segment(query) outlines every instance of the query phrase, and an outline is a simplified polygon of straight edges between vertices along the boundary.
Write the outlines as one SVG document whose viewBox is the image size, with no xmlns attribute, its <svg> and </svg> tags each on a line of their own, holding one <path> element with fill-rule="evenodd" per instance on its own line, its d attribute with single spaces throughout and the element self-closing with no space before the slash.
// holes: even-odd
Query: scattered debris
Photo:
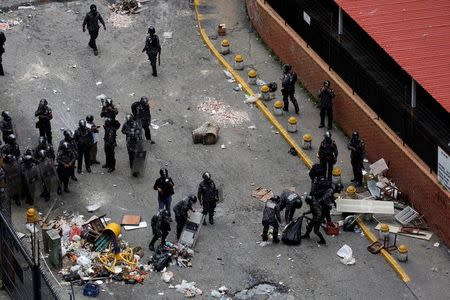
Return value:
<svg viewBox="0 0 450 300">
<path fill-rule="evenodd" d="M 207 100 L 199 104 L 197 107 L 198 110 L 209 113 L 210 115 L 214 117 L 214 121 L 221 127 L 230 125 L 234 127 L 242 124 L 245 122 L 249 121 L 249 117 L 247 112 L 241 111 L 237 111 L 233 110 L 231 106 L 227 105 L 224 103 L 213 98 L 208 98 Z"/>
<path fill-rule="evenodd" d="M 250 288 L 242 290 L 234 295 L 233 299 L 241 300 L 254 299 L 279 299 L 277 298 L 281 296 L 281 294 L 278 288 L 275 284 L 267 283 L 262 283 L 254 286 Z"/>
<path fill-rule="evenodd" d="M 235 82 L 235 79 L 231 73 L 227 70 L 223 70 L 224 73 L 227 78 L 227 81 L 231 82 L 229 83 Z"/>
<path fill-rule="evenodd" d="M 248 129 L 255 130 L 256 128 L 256 126 L 254 125 L 250 125 L 252 126 L 248 126 Z"/>
<path fill-rule="evenodd" d="M 197 295 L 202 295 L 202 290 L 201 290 L 195 286 L 197 284 L 194 282 L 187 282 L 186 280 L 182 280 L 181 284 L 174 285 L 177 292 L 182 293 L 184 294 L 186 298 L 189 298 L 194 297 Z"/>
<path fill-rule="evenodd" d="M 216 143 L 217 141 L 220 128 L 218 124 L 213 122 L 206 122 L 196 129 L 192 131 L 192 135 L 193 141 L 194 144 L 201 143 L 205 145 L 211 145 Z"/>
<path fill-rule="evenodd" d="M 117 13 L 120 14 L 133 14 L 141 12 L 143 9 L 141 8 L 143 3 L 147 1 L 131 0 L 120 0 L 116 3 L 108 6 L 112 11 Z"/>
<path fill-rule="evenodd" d="M 221 149 L 226 149 L 226 145 L 224 144 L 222 144 L 221 147 Z"/>
<path fill-rule="evenodd" d="M 141 217 L 138 215 L 123 215 L 122 222 L 121 220 L 121 225 L 131 225 L 135 226 L 139 225 L 140 221 L 141 221 Z"/>
<path fill-rule="evenodd" d="M 271 190 L 260 186 L 261 187 L 257 187 L 254 191 L 253 190 L 251 196 L 265 203 L 268 200 L 274 196 L 274 194 Z"/>
<path fill-rule="evenodd" d="M 336 200 L 337 205 L 336 210 L 339 212 L 365 213 L 371 214 L 372 213 L 387 214 L 394 215 L 394 209 L 393 202 L 373 200 L 366 200 L 362 199 L 358 200 L 352 199 L 344 199 L 340 198 Z"/>
<path fill-rule="evenodd" d="M 406 207 L 396 215 L 394 217 L 396 221 L 403 225 L 409 224 L 411 222 L 419 216 L 419 213 L 409 206 Z"/>
<path fill-rule="evenodd" d="M 26 5 L 28 6 L 18 6 L 18 10 L 34 10 L 36 9 L 35 6 L 31 5 Z"/>
<path fill-rule="evenodd" d="M 173 35 L 173 32 L 164 32 L 163 35 L 164 38 L 167 39 L 171 39 Z"/>
<path fill-rule="evenodd" d="M 256 94 L 252 96 L 246 94 L 246 96 L 245 94 L 246 100 L 244 100 L 244 103 L 247 104 L 253 104 L 258 101 L 261 96 L 260 94 Z"/>
<path fill-rule="evenodd" d="M 147 222 L 143 221 L 144 222 L 141 222 L 137 225 L 125 225 L 123 226 L 126 231 L 134 230 L 137 229 L 146 228 L 148 226 Z"/>
<path fill-rule="evenodd" d="M 435 248 L 436 247 L 439 247 L 441 245 L 439 244 L 441 243 L 437 242 L 433 244 Z"/>
<path fill-rule="evenodd" d="M 161 276 L 161 278 L 164 282 L 169 283 L 171 279 L 172 279 L 174 275 L 173 272 L 169 271 L 164 271 L 163 269 L 163 272 Z"/>
<path fill-rule="evenodd" d="M 256 83 L 259 87 L 260 86 L 266 85 L 266 82 L 262 81 L 264 80 L 258 79 L 257 79 Z"/>
<path fill-rule="evenodd" d="M 343 259 L 339 260 L 344 264 L 347 265 L 351 265 L 355 264 L 356 260 L 355 259 L 352 255 L 352 250 L 348 245 L 344 244 L 337 252 L 337 255 Z"/>
<path fill-rule="evenodd" d="M 94 212 L 101 207 L 101 205 L 97 203 L 94 204 L 86 206 L 87 211 L 90 212 Z"/>
<path fill-rule="evenodd" d="M 130 27 L 133 21 L 132 20 L 131 16 L 127 15 L 120 14 L 114 13 L 116 14 L 111 14 L 111 15 L 108 20 L 108 22 L 112 24 L 113 27 L 118 28 L 126 28 Z"/>
<path fill-rule="evenodd" d="M 370 170 L 370 173 L 376 176 L 377 175 L 381 174 L 389 169 L 384 159 L 382 157 L 381 159 L 377 161 L 369 166 Z"/>
<path fill-rule="evenodd" d="M 97 81 L 99 82 L 96 82 L 97 87 L 98 86 L 102 84 L 102 81 Z"/>
<path fill-rule="evenodd" d="M 394 224 L 387 224 L 389 227 L 389 232 L 392 233 L 414 238 L 426 240 L 430 240 L 433 234 L 432 232 L 421 230 L 419 228 L 404 226 L 398 226 Z M 375 226 L 376 231 L 377 230 L 381 230 L 380 229 L 381 224 L 380 223 Z"/>
</svg>

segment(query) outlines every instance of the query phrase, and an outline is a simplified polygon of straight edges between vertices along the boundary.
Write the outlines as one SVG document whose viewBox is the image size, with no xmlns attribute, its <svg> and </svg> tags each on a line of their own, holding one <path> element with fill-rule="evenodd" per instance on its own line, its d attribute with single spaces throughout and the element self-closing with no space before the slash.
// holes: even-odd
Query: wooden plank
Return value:
<svg viewBox="0 0 450 300">
<path fill-rule="evenodd" d="M 385 214 L 392 215 L 394 214 L 394 207 L 393 202 L 387 201 L 366 200 L 348 199 L 336 199 L 337 207 L 336 211 L 340 212 L 363 213 Z"/>
</svg>

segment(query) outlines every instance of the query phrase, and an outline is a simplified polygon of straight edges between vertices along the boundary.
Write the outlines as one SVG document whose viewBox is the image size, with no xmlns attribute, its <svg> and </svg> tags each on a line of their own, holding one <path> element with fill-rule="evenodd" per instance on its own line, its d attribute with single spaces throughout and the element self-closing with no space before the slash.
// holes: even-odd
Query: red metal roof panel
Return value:
<svg viewBox="0 0 450 300">
<path fill-rule="evenodd" d="M 387 52 L 390 56 L 450 113 L 450 0 L 334 0 L 337 4 Z"/>
</svg>

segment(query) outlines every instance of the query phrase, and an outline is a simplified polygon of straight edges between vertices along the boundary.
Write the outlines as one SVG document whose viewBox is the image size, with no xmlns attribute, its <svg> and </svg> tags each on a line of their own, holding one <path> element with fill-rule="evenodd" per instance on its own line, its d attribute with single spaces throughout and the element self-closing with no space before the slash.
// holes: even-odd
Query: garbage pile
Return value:
<svg viewBox="0 0 450 300">
<path fill-rule="evenodd" d="M 139 13 L 141 11 L 140 8 L 142 7 L 142 3 L 146 2 L 147 1 L 129 0 L 121 0 L 116 3 L 108 6 L 112 11 L 121 14 Z"/>
<path fill-rule="evenodd" d="M 194 255 L 194 251 L 186 246 L 180 244 L 174 243 L 167 241 L 165 245 L 161 245 L 156 249 L 156 254 L 151 257 L 151 260 L 147 263 L 153 265 L 153 270 L 158 272 L 163 270 L 170 265 L 177 265 L 184 268 L 188 267 L 192 267 L 191 259 Z"/>
</svg>

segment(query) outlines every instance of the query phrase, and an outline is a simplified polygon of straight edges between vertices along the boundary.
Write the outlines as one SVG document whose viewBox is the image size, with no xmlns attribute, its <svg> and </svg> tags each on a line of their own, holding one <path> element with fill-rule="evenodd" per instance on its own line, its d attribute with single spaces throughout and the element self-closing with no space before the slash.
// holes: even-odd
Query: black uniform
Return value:
<svg viewBox="0 0 450 300">
<path fill-rule="evenodd" d="M 310 178 L 313 182 L 314 178 L 321 176 L 325 176 L 326 175 L 325 172 L 327 170 L 324 170 L 321 164 L 315 163 L 312 167 L 308 174 Z"/>
<path fill-rule="evenodd" d="M 7 178 L 5 169 L 2 167 L 0 167 L 0 210 L 10 223 L 11 221 L 11 199 L 9 196 L 8 191 Z"/>
<path fill-rule="evenodd" d="M 66 141 L 69 145 L 70 151 L 72 151 L 75 158 L 76 160 L 78 157 L 78 149 L 76 141 L 72 138 L 66 137 L 60 142 L 58 149 L 58 154 L 62 149 L 64 141 L 65 143 Z M 71 173 L 70 178 L 71 176 L 72 180 L 76 181 L 78 180 L 75 175 L 75 168 L 71 168 Z"/>
<path fill-rule="evenodd" d="M 20 205 L 20 200 L 22 193 L 22 185 L 23 185 L 22 181 L 21 170 L 20 165 L 18 161 L 14 156 L 4 157 L 4 163 L 3 168 L 6 173 L 6 183 L 8 187 L 8 195 L 10 199 L 15 201 L 16 205 Z"/>
<path fill-rule="evenodd" d="M 154 252 L 154 245 L 156 241 L 160 238 L 161 238 L 161 245 L 165 245 L 166 239 L 168 235 L 171 230 L 170 223 L 169 219 L 161 213 L 153 216 L 151 220 L 151 225 L 152 229 L 153 237 L 149 244 L 149 249 Z"/>
<path fill-rule="evenodd" d="M 284 208 L 285 210 L 285 220 L 286 224 L 290 223 L 293 219 L 294 214 L 296 209 L 301 209 L 302 205 L 301 197 L 295 192 L 287 190 L 284 190 L 280 196 L 280 199 L 279 208 L 281 212 Z"/>
<path fill-rule="evenodd" d="M 91 6 L 91 11 L 87 13 L 84 19 L 83 24 L 83 31 L 85 31 L 85 29 L 86 25 L 90 36 L 90 40 L 88 44 L 94 51 L 97 55 L 98 48 L 97 50 L 96 39 L 98 36 L 100 26 L 99 25 L 99 21 L 103 26 L 106 31 L 106 27 L 103 19 L 100 14 L 96 9 L 94 10 L 93 11 Z"/>
<path fill-rule="evenodd" d="M 94 122 L 90 122 L 86 121 L 86 125 L 88 129 L 92 132 L 93 138 L 93 142 L 89 150 L 89 155 L 91 164 L 99 164 L 98 160 L 97 162 L 98 140 L 98 136 L 99 132 L 98 128 L 99 128 Z"/>
<path fill-rule="evenodd" d="M 4 142 L 6 143 L 7 141 L 7 137 L 12 134 L 14 134 L 13 129 L 12 119 L 9 117 L 3 117 L 3 119 L 4 120 L 0 121 L 0 129 L 2 133 L 2 137 Z"/>
<path fill-rule="evenodd" d="M 55 159 L 55 154 L 54 150 L 52 146 L 46 143 L 46 141 L 41 142 L 41 140 L 34 150 L 35 157 L 37 160 L 39 153 L 39 151 L 44 150 L 45 150 L 46 157 L 47 157 L 53 160 Z"/>
<path fill-rule="evenodd" d="M 348 149 L 351 150 L 351 163 L 353 171 L 354 177 L 352 181 L 356 182 L 356 185 L 362 185 L 363 177 L 362 173 L 363 165 L 364 150 L 365 146 L 363 141 L 357 136 L 352 136 L 352 138 L 349 143 L 348 145 Z"/>
<path fill-rule="evenodd" d="M 27 182 L 24 186 L 24 190 L 26 198 L 26 203 L 31 205 L 34 204 L 34 195 L 30 189 L 30 185 L 32 184 L 33 169 L 35 169 L 35 175 L 39 177 L 39 174 L 37 168 L 37 164 L 38 162 L 33 158 L 28 159 L 24 159 L 24 156 L 28 156 L 26 152 L 20 159 L 21 172 L 23 177 L 23 182 Z"/>
<path fill-rule="evenodd" d="M 145 133 L 145 136 L 147 140 L 151 140 L 151 133 L 150 129 L 151 121 L 151 117 L 149 104 L 146 102 L 141 101 L 137 101 L 132 104 L 131 109 L 136 121 L 139 121 Z"/>
<path fill-rule="evenodd" d="M 268 241 L 268 231 L 270 226 L 274 227 L 273 228 L 273 243 L 279 243 L 278 234 L 279 224 L 281 223 L 280 210 L 278 203 L 272 199 L 271 199 L 266 202 L 265 207 L 263 213 L 262 223 L 263 227 L 263 232 L 262 237 L 263 241 Z"/>
<path fill-rule="evenodd" d="M 38 117 L 38 121 L 35 126 L 39 129 L 39 135 L 46 138 L 46 141 L 50 144 L 52 144 L 52 136 L 51 125 L 50 121 L 53 117 L 52 115 L 52 111 L 46 104 L 42 105 L 40 104 L 36 112 L 35 111 L 35 116 Z"/>
<path fill-rule="evenodd" d="M 157 67 L 156 69 L 157 56 L 160 55 L 161 51 L 161 47 L 160 43 L 159 38 L 156 34 L 149 34 L 146 38 L 145 42 L 145 46 L 142 52 L 146 52 L 151 63 L 152 69 L 152 75 L 156 77 L 157 75 Z"/>
<path fill-rule="evenodd" d="M 321 143 L 320 147 L 319 148 L 319 157 L 320 163 L 325 171 L 325 173 L 327 176 L 328 180 L 332 180 L 332 173 L 333 167 L 337 160 L 338 152 L 337 146 L 335 142 L 335 141 L 330 138 L 325 138 Z"/>
<path fill-rule="evenodd" d="M 320 232 L 320 227 L 323 221 L 322 207 L 318 200 L 314 197 L 309 196 L 306 201 L 309 206 L 310 206 L 310 210 L 304 213 L 304 215 L 311 214 L 312 212 L 312 219 L 308 224 L 306 228 L 306 231 L 304 235 L 302 235 L 302 238 L 310 238 L 310 233 L 314 228 L 314 232 L 319 238 L 319 244 L 326 244 L 326 242 L 323 236 Z"/>
<path fill-rule="evenodd" d="M 325 115 L 327 115 L 328 119 L 328 129 L 332 129 L 333 116 L 332 105 L 332 99 L 333 99 L 335 95 L 332 89 L 328 87 L 323 86 L 320 90 L 318 96 L 318 97 L 320 101 L 320 123 L 319 127 L 324 127 L 325 121 Z"/>
<path fill-rule="evenodd" d="M 78 153 L 78 164 L 77 169 L 80 174 L 82 170 L 82 166 L 83 156 L 84 158 L 87 172 L 91 173 L 90 164 L 90 157 L 89 152 L 91 145 L 92 147 L 93 139 L 92 132 L 86 127 L 80 127 L 75 131 L 74 138 L 77 145 Z"/>
<path fill-rule="evenodd" d="M 59 178 L 62 183 L 64 187 L 64 191 L 68 192 L 68 185 L 69 179 L 72 174 L 72 171 L 75 167 L 75 163 L 76 157 L 74 152 L 70 148 L 66 150 L 63 146 L 58 152 L 56 160 L 57 162 L 57 170 Z"/>
<path fill-rule="evenodd" d="M 299 111 L 299 107 L 297 101 L 295 97 L 295 84 L 297 80 L 297 75 L 294 71 L 290 70 L 289 71 L 284 73 L 283 75 L 282 82 L 282 87 L 281 91 L 283 96 L 283 100 L 284 104 L 283 109 L 284 111 L 288 111 L 289 105 L 289 100 L 293 103 L 295 110 L 295 111 L 298 115 Z"/>
<path fill-rule="evenodd" d="M 108 172 L 111 172 L 115 170 L 116 161 L 115 156 L 115 147 L 117 146 L 116 141 L 117 131 L 120 127 L 120 123 L 118 121 L 114 120 L 115 121 L 111 121 L 105 122 L 104 129 L 105 130 L 104 135 L 104 147 L 106 162 L 105 167 L 109 168 Z"/>
<path fill-rule="evenodd" d="M 8 140 L 6 144 L 2 146 L 0 151 L 3 157 L 4 157 L 9 154 L 13 155 L 17 160 L 19 158 L 21 153 L 19 147 L 15 141 L 13 142 Z"/>
<path fill-rule="evenodd" d="M 128 120 L 130 121 L 125 122 L 122 127 L 121 132 L 126 135 L 126 141 L 127 149 L 129 157 L 130 168 L 131 168 L 133 163 L 135 152 L 135 151 L 139 150 L 140 144 L 142 139 L 141 134 L 141 130 L 139 125 L 136 121 L 132 120 Z"/>
<path fill-rule="evenodd" d="M 192 207 L 192 206 L 194 202 L 191 197 L 186 197 L 175 205 L 173 209 L 175 216 L 175 217 L 177 224 L 177 239 L 181 238 L 180 237 L 184 227 L 188 219 L 188 212 L 190 211 L 194 211 Z"/>
<path fill-rule="evenodd" d="M 322 208 L 322 214 L 328 223 L 332 223 L 331 217 L 331 213 L 332 205 L 336 205 L 336 203 L 334 199 L 333 192 L 334 191 L 332 187 L 330 187 L 330 188 L 326 190 L 320 198 L 317 198 Z"/>
<path fill-rule="evenodd" d="M 102 112 L 101 110 L 100 116 L 103 118 L 108 118 L 114 120 L 115 120 L 116 116 L 118 113 L 118 109 L 112 104 L 108 105 L 106 105 L 102 107 Z"/>
<path fill-rule="evenodd" d="M 199 184 L 197 197 L 200 203 L 203 207 L 202 215 L 205 215 L 205 219 L 203 224 L 206 225 L 206 219 L 206 215 L 209 214 L 209 220 L 210 224 L 214 224 L 214 211 L 216 207 L 216 204 L 218 200 L 218 191 L 213 180 L 209 178 L 208 180 L 204 180 Z"/>
<path fill-rule="evenodd" d="M 0 31 L 0 75 L 3 76 L 4 74 L 4 72 L 2 62 L 2 56 L 5 51 L 4 45 L 6 41 L 6 38 L 4 33 L 2 32 L 4 31 Z"/>
</svg>

